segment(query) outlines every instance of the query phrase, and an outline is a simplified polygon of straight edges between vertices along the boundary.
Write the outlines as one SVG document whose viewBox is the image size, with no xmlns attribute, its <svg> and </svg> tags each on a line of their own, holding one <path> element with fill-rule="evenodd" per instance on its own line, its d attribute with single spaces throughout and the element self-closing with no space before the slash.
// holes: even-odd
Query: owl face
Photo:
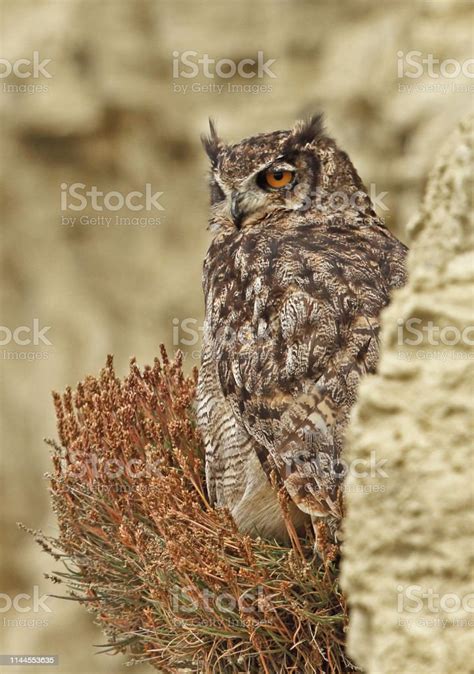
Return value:
<svg viewBox="0 0 474 674">
<path fill-rule="evenodd" d="M 316 144 L 322 133 L 321 115 L 297 124 L 293 130 L 258 135 L 234 145 L 225 145 L 217 135 L 214 126 L 210 122 L 210 136 L 202 139 L 211 162 L 211 205 L 214 218 L 225 222 L 238 229 L 250 226 L 272 214 L 301 210 L 307 205 L 314 187 L 317 183 L 320 164 L 316 150 Z"/>
</svg>

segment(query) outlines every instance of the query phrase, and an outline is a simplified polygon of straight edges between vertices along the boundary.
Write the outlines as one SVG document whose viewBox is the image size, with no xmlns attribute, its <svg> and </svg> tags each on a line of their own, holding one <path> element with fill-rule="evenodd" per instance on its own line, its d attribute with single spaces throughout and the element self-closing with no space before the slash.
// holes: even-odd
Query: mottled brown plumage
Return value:
<svg viewBox="0 0 474 674">
<path fill-rule="evenodd" d="M 365 188 L 347 155 L 324 132 L 319 115 L 298 124 L 291 130 L 258 135 L 234 145 L 224 145 L 213 127 L 204 144 L 211 161 L 211 208 L 210 229 L 214 236 L 204 264 L 205 321 L 202 360 L 198 390 L 198 417 L 206 445 L 206 470 L 209 493 L 215 504 L 229 508 L 241 530 L 285 540 L 285 528 L 270 474 L 287 490 L 292 500 L 291 514 L 297 527 L 310 517 L 339 518 L 340 461 L 344 431 L 360 378 L 376 369 L 380 310 L 388 303 L 391 290 L 403 284 L 405 249 L 377 217 Z"/>
</svg>

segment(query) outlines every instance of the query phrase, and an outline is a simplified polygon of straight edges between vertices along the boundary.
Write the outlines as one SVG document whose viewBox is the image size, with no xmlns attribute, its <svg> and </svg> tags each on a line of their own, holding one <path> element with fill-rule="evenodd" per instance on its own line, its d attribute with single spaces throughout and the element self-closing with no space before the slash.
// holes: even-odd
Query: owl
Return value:
<svg viewBox="0 0 474 674">
<path fill-rule="evenodd" d="M 297 530 L 322 518 L 335 523 L 341 516 L 341 485 L 345 470 L 341 457 L 345 430 L 361 377 L 375 371 L 378 355 L 379 316 L 393 289 L 404 285 L 406 249 L 378 218 L 365 188 L 350 159 L 325 132 L 320 114 L 296 123 L 292 129 L 259 134 L 235 144 L 224 144 L 212 123 L 203 143 L 210 160 L 211 209 L 209 228 L 213 238 L 204 262 L 203 277 L 205 304 L 202 357 L 197 390 L 197 419 L 204 439 L 207 487 L 212 504 L 229 509 L 239 529 L 252 535 L 288 541 L 278 490 L 285 494 L 289 516 Z"/>
</svg>

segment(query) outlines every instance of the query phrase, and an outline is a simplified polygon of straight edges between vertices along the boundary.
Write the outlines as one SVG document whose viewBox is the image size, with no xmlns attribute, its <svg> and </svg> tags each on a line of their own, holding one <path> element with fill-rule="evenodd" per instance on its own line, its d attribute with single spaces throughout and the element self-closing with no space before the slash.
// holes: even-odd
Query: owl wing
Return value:
<svg viewBox="0 0 474 674">
<path fill-rule="evenodd" d="M 350 407 L 355 398 L 358 381 L 362 375 L 374 369 L 378 353 L 377 336 L 379 325 L 377 317 L 358 311 L 358 297 L 347 289 L 345 293 L 334 294 L 332 289 L 322 287 L 312 292 L 294 286 L 287 289 L 270 313 L 256 311 L 231 337 L 222 329 L 217 367 L 222 390 L 237 419 L 256 442 L 256 450 L 265 471 L 269 477 L 273 474 L 300 509 L 312 515 L 339 514 L 337 502 L 337 487 L 341 480 L 340 459 L 344 429 Z"/>
</svg>

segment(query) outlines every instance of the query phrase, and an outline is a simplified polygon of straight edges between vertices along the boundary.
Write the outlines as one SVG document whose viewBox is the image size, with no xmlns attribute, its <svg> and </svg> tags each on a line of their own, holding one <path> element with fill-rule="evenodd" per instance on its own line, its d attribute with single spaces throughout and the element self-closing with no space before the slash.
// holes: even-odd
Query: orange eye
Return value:
<svg viewBox="0 0 474 674">
<path fill-rule="evenodd" d="M 292 171 L 286 170 L 270 170 L 265 173 L 265 180 L 267 185 L 272 188 L 280 188 L 284 187 L 288 185 L 292 182 L 294 175 Z"/>
</svg>

